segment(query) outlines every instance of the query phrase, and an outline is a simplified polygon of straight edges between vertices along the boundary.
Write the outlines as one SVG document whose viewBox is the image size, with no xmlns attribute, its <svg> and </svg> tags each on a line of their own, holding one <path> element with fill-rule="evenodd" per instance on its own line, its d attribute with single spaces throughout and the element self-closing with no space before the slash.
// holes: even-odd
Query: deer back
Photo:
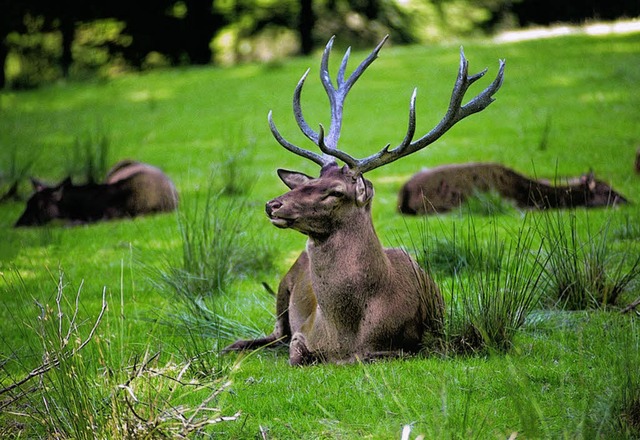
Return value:
<svg viewBox="0 0 640 440">
<path fill-rule="evenodd" d="M 118 163 L 108 172 L 105 182 L 111 185 L 117 185 L 123 190 L 129 192 L 125 202 L 124 210 L 132 216 L 156 212 L 172 211 L 177 208 L 178 194 L 174 184 L 168 176 L 158 168 L 144 163 L 127 160 Z"/>
<path fill-rule="evenodd" d="M 477 191 L 483 191 L 496 190 L 502 194 L 505 192 L 500 189 L 507 189 L 511 193 L 511 187 L 525 183 L 514 173 L 510 173 L 503 167 L 497 164 L 475 163 L 467 164 L 450 164 L 423 170 L 414 175 L 404 184 L 399 193 L 398 208 L 401 213 L 408 214 L 420 214 L 446 212 L 457 207 Z"/>
</svg>

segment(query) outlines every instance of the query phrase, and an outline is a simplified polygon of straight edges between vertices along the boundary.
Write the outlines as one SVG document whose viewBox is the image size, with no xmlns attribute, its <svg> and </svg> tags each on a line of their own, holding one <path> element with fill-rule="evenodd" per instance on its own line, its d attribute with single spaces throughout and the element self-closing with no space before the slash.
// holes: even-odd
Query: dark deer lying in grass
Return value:
<svg viewBox="0 0 640 440">
<path fill-rule="evenodd" d="M 514 202 L 518 207 L 539 209 L 607 206 L 618 204 L 627 203 L 626 199 L 606 184 L 595 179 L 593 173 L 588 173 L 577 179 L 569 179 L 565 185 L 555 186 L 544 180 L 533 180 L 499 164 L 489 163 L 466 163 L 445 165 L 421 171 L 412 177 L 401 189 L 399 194 L 398 209 L 403 214 L 427 214 L 447 212 L 458 207 L 477 192 L 495 191 L 501 196 Z"/>
<path fill-rule="evenodd" d="M 345 73 L 349 52 L 344 55 L 335 87 L 328 73 L 328 61 L 333 39 L 327 44 L 322 60 L 320 77 L 330 101 L 331 123 L 327 136 L 321 124 L 318 132 L 314 131 L 303 117 L 300 104 L 301 91 L 308 72 L 303 75 L 295 90 L 293 102 L 295 118 L 301 130 L 323 153 L 319 154 L 296 147 L 282 137 L 269 114 L 271 131 L 278 142 L 288 150 L 321 166 L 320 177 L 314 178 L 298 172 L 278 170 L 278 174 L 291 191 L 268 202 L 266 212 L 272 223 L 279 228 L 291 228 L 308 236 L 307 247 L 280 283 L 277 295 L 277 319 L 273 333 L 261 339 L 237 341 L 224 350 L 245 350 L 267 345 L 289 342 L 289 360 L 292 365 L 302 365 L 316 362 L 350 362 L 419 351 L 425 334 L 439 335 L 441 331 L 444 305 L 439 289 L 405 251 L 382 247 L 372 224 L 371 205 L 374 191 L 371 183 L 362 174 L 415 152 L 434 142 L 458 121 L 487 107 L 502 83 L 504 62 L 494 82 L 467 104 L 461 105 L 464 95 L 470 85 L 483 76 L 484 72 L 468 77 L 468 63 L 462 52 L 458 75 L 446 115 L 433 130 L 421 138 L 413 141 L 415 129 L 415 90 L 411 99 L 408 131 L 402 143 L 393 149 L 387 147 L 367 158 L 357 159 L 337 148 L 341 129 L 343 104 L 350 89 L 377 56 L 386 37 L 346 80 Z M 340 168 L 335 159 L 343 161 L 346 165 Z"/>
<path fill-rule="evenodd" d="M 150 165 L 133 161 L 121 161 L 108 172 L 105 182 L 101 184 L 91 183 L 84 185 L 74 185 L 69 178 L 54 186 L 48 186 L 34 179 L 32 181 L 35 192 L 27 202 L 26 209 L 16 223 L 15 227 L 43 225 L 54 219 L 62 219 L 77 223 L 83 223 L 125 217 L 131 217 L 158 212 L 173 211 L 177 205 L 177 191 L 171 180 L 159 169 Z"/>
</svg>

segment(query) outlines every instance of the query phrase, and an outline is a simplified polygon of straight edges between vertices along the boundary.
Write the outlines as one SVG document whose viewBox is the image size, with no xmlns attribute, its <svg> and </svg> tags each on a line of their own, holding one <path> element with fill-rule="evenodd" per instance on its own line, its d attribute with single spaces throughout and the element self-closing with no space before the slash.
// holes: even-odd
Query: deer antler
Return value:
<svg viewBox="0 0 640 440">
<path fill-rule="evenodd" d="M 322 155 L 298 147 L 285 140 L 277 129 L 269 112 L 268 119 L 272 133 L 278 142 L 289 151 L 313 161 L 322 166 L 336 163 L 336 159 L 341 160 L 356 172 L 362 174 L 411 154 L 433 143 L 459 121 L 472 114 L 482 111 L 495 100 L 493 96 L 502 85 L 505 65 L 505 61 L 501 59 L 498 73 L 493 82 L 466 104 L 462 105 L 462 101 L 469 87 L 486 74 L 486 69 L 474 75 L 468 76 L 468 62 L 461 47 L 460 54 L 460 66 L 447 111 L 440 123 L 424 136 L 414 141 L 416 125 L 416 112 L 415 108 L 417 89 L 413 92 L 410 100 L 409 121 L 407 132 L 402 142 L 391 150 L 389 144 L 377 153 L 362 159 L 356 159 L 337 148 L 342 124 L 342 112 L 347 94 L 369 65 L 376 59 L 381 48 L 388 38 L 387 35 L 345 81 L 344 75 L 350 52 L 350 47 L 345 53 L 337 75 L 337 87 L 334 87 L 328 71 L 328 59 L 333 45 L 334 37 L 330 39 L 325 48 L 321 61 L 320 78 L 330 101 L 331 121 L 327 137 L 321 124 L 318 133 L 312 129 L 303 117 L 300 101 L 301 92 L 309 70 L 303 74 L 294 91 L 293 106 L 296 122 L 303 133 L 321 149 Z"/>
<path fill-rule="evenodd" d="M 345 73 L 350 53 L 350 47 L 345 53 L 337 75 L 337 88 L 333 84 L 328 69 L 329 57 L 335 37 L 331 38 L 326 46 L 322 57 L 320 75 L 321 80 L 330 101 L 331 119 L 328 136 L 324 136 L 324 129 L 321 124 L 318 132 L 314 131 L 306 121 L 302 113 L 300 101 L 302 88 L 309 72 L 309 68 L 303 75 L 294 90 L 293 105 L 295 118 L 299 127 L 304 134 L 322 150 L 322 155 L 297 147 L 289 142 L 280 134 L 273 121 L 271 112 L 269 112 L 268 119 L 272 134 L 281 145 L 291 152 L 311 160 L 322 166 L 335 163 L 337 158 L 343 161 L 350 166 L 355 165 L 357 161 L 347 154 L 337 149 L 337 145 L 341 131 L 344 101 L 351 88 L 377 56 L 389 36 L 385 36 L 377 46 L 369 55 L 352 73 L 345 81 Z"/>
</svg>

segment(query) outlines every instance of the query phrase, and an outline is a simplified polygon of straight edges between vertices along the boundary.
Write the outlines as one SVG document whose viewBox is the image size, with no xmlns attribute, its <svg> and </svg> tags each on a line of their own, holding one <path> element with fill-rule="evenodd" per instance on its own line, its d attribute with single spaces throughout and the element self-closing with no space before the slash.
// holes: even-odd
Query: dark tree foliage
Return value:
<svg viewBox="0 0 640 440">
<path fill-rule="evenodd" d="M 609 20 L 624 17 L 635 17 L 640 15 L 640 1 L 636 0 L 583 0 L 579 1 L 571 0 L 523 0 L 513 4 L 512 11 L 518 18 L 520 25 L 533 24 L 547 25 L 556 22 L 581 22 L 587 19 L 598 19 Z"/>
<path fill-rule="evenodd" d="M 110 54 L 119 56 L 132 66 L 142 67 L 149 52 L 159 52 L 172 64 L 206 64 L 212 61 L 211 43 L 216 34 L 226 26 L 242 23 L 236 27 L 241 38 L 252 38 L 271 26 L 297 31 L 301 54 L 309 54 L 317 46 L 324 43 L 329 36 L 337 34 L 341 41 L 357 46 L 369 46 L 379 40 L 382 34 L 389 33 L 396 43 L 411 43 L 416 41 L 416 28 L 424 25 L 424 21 L 414 20 L 413 11 L 397 0 L 217 0 L 120 0 L 98 1 L 74 0 L 0 0 L 0 66 L 5 66 L 10 47 L 8 41 L 11 34 L 25 35 L 34 32 L 57 32 L 62 38 L 60 51 L 54 55 L 47 53 L 48 57 L 57 60 L 62 75 L 67 76 L 74 60 L 72 46 L 77 37 L 78 26 L 104 19 L 111 19 L 126 24 L 121 33 L 128 38 L 99 43 Z M 485 9 L 490 18 L 474 25 L 489 31 L 506 17 L 515 17 L 520 24 L 549 24 L 555 22 L 579 22 L 589 19 L 615 19 L 621 17 L 635 17 L 640 15 L 640 0 L 455 0 L 457 6 L 468 5 Z M 420 0 L 433 6 L 441 15 L 440 22 L 446 22 L 444 11 L 451 6 L 454 0 Z M 6 81 L 4 68 L 0 68 L 0 88 L 4 87 Z M 39 27 L 35 31 L 26 24 L 35 17 Z M 38 63 L 53 66 L 48 58 Z M 29 47 L 31 56 L 36 51 Z"/>
<path fill-rule="evenodd" d="M 59 31 L 62 37 L 62 49 L 59 63 L 65 77 L 73 61 L 72 50 L 76 28 L 79 23 L 95 21 L 99 19 L 112 18 L 127 23 L 123 33 L 131 36 L 131 44 L 109 47 L 110 52 L 119 53 L 134 66 L 141 66 L 148 53 L 154 51 L 161 53 L 173 64 L 185 63 L 198 64 L 205 64 L 211 61 L 212 56 L 209 44 L 216 30 L 225 24 L 223 17 L 213 13 L 213 0 L 186 0 L 176 3 L 176 0 L 138 0 L 134 2 L 123 0 L 112 0 L 108 2 L 89 2 L 82 0 L 24 0 L 20 2 L 13 0 L 0 0 L 0 7 L 3 12 L 0 16 L 0 65 L 4 66 L 8 54 L 7 37 L 11 32 L 26 33 L 23 17 L 30 16 L 44 18 L 42 31 Z M 183 4 L 184 14 L 176 14 L 174 10 L 178 3 Z M 0 69 L 0 88 L 5 85 L 4 69 Z"/>
<path fill-rule="evenodd" d="M 6 80 L 4 66 L 8 55 L 9 49 L 5 41 L 7 36 L 14 31 L 24 31 L 23 21 L 22 19 L 24 15 L 23 5 L 18 2 L 10 0 L 0 0 L 0 23 L 0 88 L 4 87 Z"/>
<path fill-rule="evenodd" d="M 185 3 L 187 11 L 183 24 L 183 33 L 185 41 L 184 47 L 188 57 L 188 61 L 192 64 L 206 64 L 210 62 L 212 58 L 210 47 L 210 42 L 213 37 L 216 30 L 221 28 L 226 22 L 223 16 L 214 12 L 212 7 L 213 3 L 212 0 L 186 0 Z"/>
</svg>

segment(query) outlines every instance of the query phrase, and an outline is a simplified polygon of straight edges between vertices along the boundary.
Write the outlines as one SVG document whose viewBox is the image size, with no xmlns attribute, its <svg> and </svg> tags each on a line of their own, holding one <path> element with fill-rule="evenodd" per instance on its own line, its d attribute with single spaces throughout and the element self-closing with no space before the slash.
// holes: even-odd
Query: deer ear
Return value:
<svg viewBox="0 0 640 440">
<path fill-rule="evenodd" d="M 374 193 L 373 185 L 361 175 L 357 177 L 355 195 L 356 193 L 356 204 L 359 206 L 363 206 L 370 202 L 373 197 Z"/>
<path fill-rule="evenodd" d="M 596 187 L 596 183 L 595 175 L 591 169 L 589 172 L 581 177 L 581 183 L 585 185 L 589 191 L 594 191 Z"/>
<path fill-rule="evenodd" d="M 278 169 L 277 173 L 280 178 L 290 189 L 294 189 L 297 187 L 305 184 L 313 178 L 303 173 L 286 170 L 282 169 Z"/>
</svg>

